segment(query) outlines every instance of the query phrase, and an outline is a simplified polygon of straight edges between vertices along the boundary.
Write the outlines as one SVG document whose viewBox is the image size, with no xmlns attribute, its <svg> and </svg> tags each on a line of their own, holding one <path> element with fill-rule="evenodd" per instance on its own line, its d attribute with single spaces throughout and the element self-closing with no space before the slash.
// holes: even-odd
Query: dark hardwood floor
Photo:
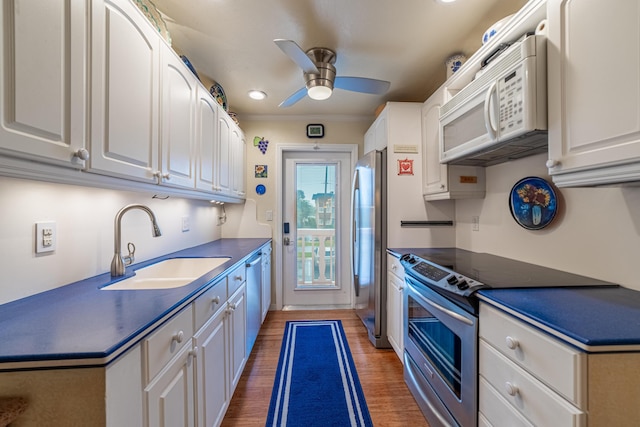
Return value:
<svg viewBox="0 0 640 427">
<path fill-rule="evenodd" d="M 222 424 L 223 427 L 240 426 L 244 427 L 265 426 L 285 324 L 286 320 L 340 319 L 343 325 L 373 423 L 377 427 L 424 427 L 428 425 L 404 382 L 402 364 L 392 349 L 384 350 L 374 348 L 369 341 L 364 326 L 353 310 L 325 310 L 321 311 L 270 311 L 265 320 Z"/>
</svg>

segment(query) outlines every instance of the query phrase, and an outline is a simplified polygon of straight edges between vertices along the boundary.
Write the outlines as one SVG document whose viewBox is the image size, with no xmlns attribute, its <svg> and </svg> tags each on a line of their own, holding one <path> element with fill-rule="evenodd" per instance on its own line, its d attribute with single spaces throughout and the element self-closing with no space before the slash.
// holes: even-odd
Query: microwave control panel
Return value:
<svg viewBox="0 0 640 427">
<path fill-rule="evenodd" d="M 522 67 L 518 67 L 507 75 L 500 79 L 498 86 L 498 93 L 500 110 L 499 112 L 500 134 L 503 135 L 523 127 L 524 121 L 524 104 L 525 78 L 524 73 L 525 69 Z"/>
</svg>

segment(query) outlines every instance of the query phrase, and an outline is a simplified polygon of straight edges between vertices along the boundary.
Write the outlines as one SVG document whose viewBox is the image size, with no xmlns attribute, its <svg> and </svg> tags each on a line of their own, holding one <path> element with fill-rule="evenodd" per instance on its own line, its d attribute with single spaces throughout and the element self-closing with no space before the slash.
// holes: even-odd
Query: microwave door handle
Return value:
<svg viewBox="0 0 640 427">
<path fill-rule="evenodd" d="M 484 114 L 486 130 L 492 141 L 495 141 L 497 138 L 497 129 L 493 126 L 491 114 L 492 103 L 493 95 L 496 91 L 497 86 L 497 82 L 493 82 L 488 90 L 485 98 L 484 109 Z"/>
</svg>

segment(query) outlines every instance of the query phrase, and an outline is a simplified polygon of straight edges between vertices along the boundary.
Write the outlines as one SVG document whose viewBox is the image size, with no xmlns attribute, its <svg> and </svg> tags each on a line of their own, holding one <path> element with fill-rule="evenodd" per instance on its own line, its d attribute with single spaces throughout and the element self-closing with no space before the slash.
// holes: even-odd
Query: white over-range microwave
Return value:
<svg viewBox="0 0 640 427">
<path fill-rule="evenodd" d="M 509 160 L 547 151 L 547 103 L 546 64 L 546 37 L 539 35 L 528 35 L 511 45 L 490 62 L 478 76 L 441 107 L 440 112 L 440 163 L 446 163 L 479 166 L 488 166 Z"/>
</svg>

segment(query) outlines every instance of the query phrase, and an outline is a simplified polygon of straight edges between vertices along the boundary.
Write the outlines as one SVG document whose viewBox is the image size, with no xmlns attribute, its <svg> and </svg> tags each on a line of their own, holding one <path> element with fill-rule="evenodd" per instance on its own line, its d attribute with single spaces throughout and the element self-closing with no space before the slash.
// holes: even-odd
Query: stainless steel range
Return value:
<svg viewBox="0 0 640 427">
<path fill-rule="evenodd" d="M 477 426 L 478 399 L 477 392 L 478 373 L 477 369 L 478 327 L 478 300 L 475 292 L 484 288 L 564 287 L 571 286 L 617 286 L 611 283 L 488 254 L 472 252 L 455 248 L 433 248 L 407 253 L 400 258 L 405 270 L 406 290 L 404 298 L 404 340 L 405 344 L 404 363 L 404 376 L 407 384 L 431 426 Z"/>
</svg>

